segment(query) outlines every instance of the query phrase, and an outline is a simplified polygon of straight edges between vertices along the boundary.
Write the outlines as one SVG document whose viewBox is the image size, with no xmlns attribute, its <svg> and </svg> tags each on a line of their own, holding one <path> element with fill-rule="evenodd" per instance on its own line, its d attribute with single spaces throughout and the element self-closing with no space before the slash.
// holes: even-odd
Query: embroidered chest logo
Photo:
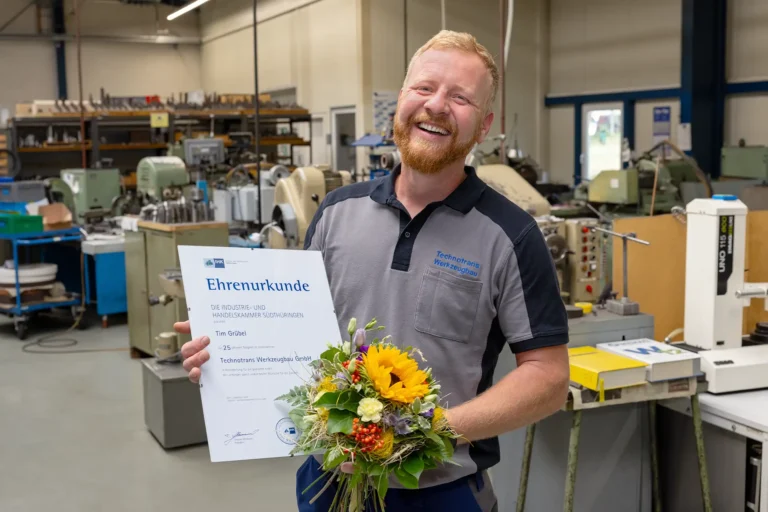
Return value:
<svg viewBox="0 0 768 512">
<path fill-rule="evenodd" d="M 481 265 L 477 262 L 468 260 L 464 258 L 455 256 L 438 250 L 434 260 L 434 265 L 440 267 L 455 271 L 460 274 L 477 277 Z"/>
</svg>

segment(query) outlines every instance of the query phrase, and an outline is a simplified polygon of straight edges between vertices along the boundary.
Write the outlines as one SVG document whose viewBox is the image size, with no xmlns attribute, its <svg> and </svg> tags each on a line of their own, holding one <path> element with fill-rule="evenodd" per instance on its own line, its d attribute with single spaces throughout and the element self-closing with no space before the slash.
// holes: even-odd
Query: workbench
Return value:
<svg viewBox="0 0 768 512">
<path fill-rule="evenodd" d="M 102 317 L 102 326 L 106 328 L 109 315 L 127 312 L 127 302 L 124 237 L 120 235 L 97 235 L 81 243 L 84 255 L 85 275 L 85 286 L 90 291 L 89 304 L 95 303 L 97 314 Z"/>
<path fill-rule="evenodd" d="M 748 460 L 746 444 L 748 440 L 754 440 L 762 445 L 762 459 L 759 466 L 759 506 L 753 510 L 760 512 L 768 512 L 768 401 L 768 390 L 717 395 L 703 393 L 699 395 L 702 422 L 712 427 L 704 431 L 704 441 L 710 463 L 710 483 L 714 510 L 745 510 L 743 503 L 751 498 L 746 482 Z M 661 464 L 662 468 L 668 465 L 669 477 L 661 484 L 665 491 L 666 509 L 684 512 L 688 510 L 700 510 L 700 503 L 696 497 L 696 489 L 691 489 L 692 478 L 687 465 L 692 459 L 690 452 L 690 431 L 683 427 L 688 421 L 673 412 L 662 417 L 661 413 L 664 409 L 691 416 L 690 405 L 686 400 L 673 399 L 659 402 L 659 433 L 668 439 L 668 445 L 665 450 L 660 450 L 662 462 L 667 458 L 668 464 Z"/>
</svg>

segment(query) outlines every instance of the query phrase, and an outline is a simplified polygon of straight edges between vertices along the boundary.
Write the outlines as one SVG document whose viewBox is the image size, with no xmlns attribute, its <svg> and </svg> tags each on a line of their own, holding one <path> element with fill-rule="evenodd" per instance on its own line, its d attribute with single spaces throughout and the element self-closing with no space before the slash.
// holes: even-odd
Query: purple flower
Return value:
<svg viewBox="0 0 768 512">
<path fill-rule="evenodd" d="M 365 344 L 366 340 L 366 333 L 365 329 L 361 328 L 357 329 L 354 335 L 354 342 L 357 347 L 361 347 Z"/>
<path fill-rule="evenodd" d="M 384 420 L 385 425 L 394 428 L 396 435 L 406 435 L 411 432 L 410 423 L 411 425 L 411 420 L 407 418 L 403 418 L 396 412 L 392 412 L 385 415 L 383 420 Z"/>
<path fill-rule="evenodd" d="M 369 349 L 369 346 L 367 345 L 362 345 L 359 347 L 359 351 L 362 353 L 367 353 Z"/>
<path fill-rule="evenodd" d="M 434 416 L 434 408 L 430 408 L 430 409 L 423 411 L 419 414 L 423 417 L 430 419 Z"/>
</svg>

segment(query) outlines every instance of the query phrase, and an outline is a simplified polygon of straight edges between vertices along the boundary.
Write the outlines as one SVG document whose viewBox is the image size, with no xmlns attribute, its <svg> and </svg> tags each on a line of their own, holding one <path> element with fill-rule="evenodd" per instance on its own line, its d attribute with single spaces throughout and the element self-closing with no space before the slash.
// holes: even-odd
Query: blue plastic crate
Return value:
<svg viewBox="0 0 768 512">
<path fill-rule="evenodd" d="M 26 207 L 28 203 L 20 202 L 4 202 L 0 201 L 0 212 L 13 212 L 21 214 L 28 214 Z"/>
</svg>

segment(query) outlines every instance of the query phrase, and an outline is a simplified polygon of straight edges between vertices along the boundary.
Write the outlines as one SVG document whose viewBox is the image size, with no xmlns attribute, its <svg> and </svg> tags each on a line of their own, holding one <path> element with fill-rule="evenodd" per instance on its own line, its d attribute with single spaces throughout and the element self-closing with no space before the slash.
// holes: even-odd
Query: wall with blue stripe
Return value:
<svg viewBox="0 0 768 512">
<path fill-rule="evenodd" d="M 671 107 L 672 139 L 675 143 L 681 114 L 681 95 L 685 90 L 683 67 L 690 65 L 692 57 L 683 52 L 684 37 L 690 38 L 690 28 L 684 33 L 684 0 L 649 0 L 645 2 L 630 0 L 551 0 L 549 92 L 545 100 L 549 122 L 549 150 L 545 164 L 553 181 L 572 183 L 580 162 L 580 144 L 575 140 L 581 130 L 575 123 L 580 122 L 583 105 L 619 102 L 625 109 L 624 134 L 629 137 L 635 149 L 643 150 L 652 147 L 652 116 L 655 105 Z M 727 17 L 725 65 L 726 94 L 724 108 L 720 115 L 724 125 L 723 144 L 733 145 L 742 137 L 750 144 L 768 144 L 768 52 L 768 3 L 764 0 L 727 0 Z"/>
</svg>

